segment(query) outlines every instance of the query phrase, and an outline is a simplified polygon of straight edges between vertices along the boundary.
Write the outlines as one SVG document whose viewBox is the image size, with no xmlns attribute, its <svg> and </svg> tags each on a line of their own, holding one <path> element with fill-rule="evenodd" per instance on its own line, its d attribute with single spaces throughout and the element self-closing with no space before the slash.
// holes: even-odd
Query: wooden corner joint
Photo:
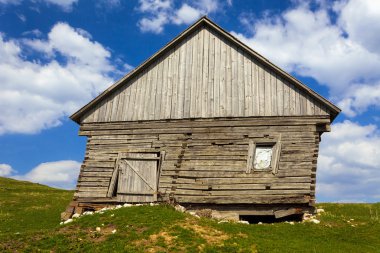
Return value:
<svg viewBox="0 0 380 253">
<path fill-rule="evenodd" d="M 316 127 L 316 131 L 319 132 L 331 132 L 331 127 L 330 123 L 320 123 L 322 124 L 317 124 Z"/>
<path fill-rule="evenodd" d="M 78 209 L 78 202 L 76 201 L 71 201 L 69 205 L 67 207 L 64 212 L 61 213 L 61 220 L 65 221 L 71 218 L 74 213 L 78 213 L 78 211 L 82 212 L 79 210 Z"/>
</svg>

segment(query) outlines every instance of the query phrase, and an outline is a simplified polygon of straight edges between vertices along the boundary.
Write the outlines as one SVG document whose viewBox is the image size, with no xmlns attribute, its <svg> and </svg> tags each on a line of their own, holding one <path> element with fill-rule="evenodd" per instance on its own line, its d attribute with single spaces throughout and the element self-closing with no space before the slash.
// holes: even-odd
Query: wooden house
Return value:
<svg viewBox="0 0 380 253">
<path fill-rule="evenodd" d="M 224 212 L 231 211 L 239 215 L 275 215 L 279 217 L 289 214 L 310 211 L 315 200 L 316 171 L 320 138 L 322 133 L 330 130 L 330 124 L 341 110 L 336 106 L 247 46 L 204 16 L 138 67 L 71 116 L 80 126 L 79 134 L 88 138 L 85 157 L 80 173 L 76 190 L 70 211 L 80 212 L 85 209 L 120 203 L 175 202 L 190 208 L 210 208 Z"/>
</svg>

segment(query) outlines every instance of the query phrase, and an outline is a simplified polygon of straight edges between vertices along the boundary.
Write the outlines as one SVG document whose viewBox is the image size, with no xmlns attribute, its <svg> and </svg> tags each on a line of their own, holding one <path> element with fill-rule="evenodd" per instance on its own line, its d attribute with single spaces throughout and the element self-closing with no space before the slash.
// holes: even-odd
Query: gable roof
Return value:
<svg viewBox="0 0 380 253">
<path fill-rule="evenodd" d="M 114 91 L 141 73 L 159 58 L 164 55 L 170 50 L 177 45 L 196 30 L 201 27 L 206 26 L 230 42 L 241 48 L 246 52 L 265 66 L 271 69 L 293 84 L 307 94 L 324 105 L 330 113 L 331 120 L 334 120 L 341 110 L 336 106 L 291 75 L 277 66 L 242 42 L 213 22 L 208 18 L 205 15 L 181 33 L 161 49 L 150 57 L 136 68 L 123 77 L 99 95 L 72 115 L 70 117 L 74 122 L 80 123 L 81 117 L 84 115 L 101 101 L 102 101 Z"/>
</svg>

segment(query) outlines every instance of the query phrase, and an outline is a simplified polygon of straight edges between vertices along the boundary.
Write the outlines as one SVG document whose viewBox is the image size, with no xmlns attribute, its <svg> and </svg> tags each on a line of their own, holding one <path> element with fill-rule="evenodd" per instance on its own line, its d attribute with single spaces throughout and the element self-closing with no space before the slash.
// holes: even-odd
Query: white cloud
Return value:
<svg viewBox="0 0 380 253">
<path fill-rule="evenodd" d="M 97 0 L 96 7 L 103 10 L 113 10 L 117 8 L 121 7 L 121 3 L 120 0 Z"/>
<path fill-rule="evenodd" d="M 17 17 L 23 22 L 26 22 L 27 19 L 26 19 L 25 15 L 17 13 L 16 12 Z"/>
<path fill-rule="evenodd" d="M 0 177 L 5 177 L 9 176 L 14 172 L 15 172 L 11 166 L 7 164 L 0 164 Z"/>
<path fill-rule="evenodd" d="M 22 35 L 25 36 L 29 35 L 33 36 L 38 37 L 42 36 L 42 32 L 38 29 L 34 29 L 32 30 L 23 32 Z"/>
<path fill-rule="evenodd" d="M 133 66 L 128 64 L 129 63 L 125 63 L 123 66 L 123 68 L 125 71 L 127 73 L 133 69 L 135 68 Z"/>
<path fill-rule="evenodd" d="M 182 3 L 179 8 L 175 5 L 179 1 L 169 0 L 139 0 L 139 5 L 137 9 L 146 16 L 144 16 L 139 20 L 138 25 L 141 31 L 146 32 L 150 32 L 158 34 L 163 32 L 165 25 L 170 24 L 174 24 L 178 25 L 183 24 L 189 24 L 195 21 L 200 17 L 211 13 L 219 11 L 221 5 L 218 0 L 200 0 Z"/>
<path fill-rule="evenodd" d="M 337 105 L 344 111 L 346 115 L 353 117 L 357 115 L 366 111 L 370 106 L 374 106 L 379 109 L 380 105 L 380 80 L 373 84 L 370 85 L 366 84 L 352 85 L 345 93 L 345 98 L 340 101 Z"/>
<path fill-rule="evenodd" d="M 220 3 L 216 0 L 200 0 L 196 1 L 193 1 L 194 5 L 202 12 L 204 12 L 204 15 L 208 13 L 211 13 L 217 11 L 220 5 Z"/>
<path fill-rule="evenodd" d="M 45 2 L 49 4 L 53 4 L 58 6 L 62 8 L 63 10 L 67 11 L 71 11 L 74 4 L 78 2 L 78 0 L 39 0 Z"/>
<path fill-rule="evenodd" d="M 156 16 L 155 16 L 151 18 L 143 18 L 139 21 L 138 25 L 139 25 L 141 31 L 144 32 L 160 33 L 163 31 L 163 27 L 167 22 L 167 17 L 165 13 L 157 13 Z"/>
<path fill-rule="evenodd" d="M 75 188 L 79 173 L 81 164 L 80 162 L 69 160 L 64 160 L 62 161 L 46 162 L 40 164 L 24 175 L 17 175 L 11 177 L 20 180 L 24 180 L 47 185 L 54 187 L 66 189 L 73 189 Z"/>
<path fill-rule="evenodd" d="M 142 12 L 155 12 L 165 10 L 172 8 L 172 0 L 139 0 L 139 5 L 138 9 Z"/>
<path fill-rule="evenodd" d="M 380 81 L 380 56 L 378 46 L 380 42 L 380 35 L 375 32 L 380 23 L 380 6 L 379 2 L 368 0 L 364 1 L 350 0 L 336 2 L 333 6 L 323 1 L 314 1 L 318 7 L 313 9 L 308 3 L 299 2 L 294 6 L 279 15 L 271 16 L 267 15 L 263 18 L 255 20 L 243 18 L 242 23 L 249 26 L 252 36 L 234 32 L 236 36 L 263 55 L 290 72 L 294 72 L 299 75 L 313 77 L 320 83 L 329 87 L 331 97 L 334 101 L 346 106 L 344 112 L 351 116 L 363 112 L 370 106 L 379 103 L 379 99 L 372 99 L 370 103 L 360 103 L 361 99 L 351 90 L 358 90 L 358 86 L 367 85 L 365 91 L 375 91 L 379 88 L 375 85 Z M 355 100 L 354 104 L 344 99 L 350 99 Z M 334 21 L 334 14 L 338 21 Z M 351 111 L 346 109 L 351 107 Z"/>
<path fill-rule="evenodd" d="M 169 23 L 169 15 L 173 8 L 173 0 L 139 0 L 139 4 L 138 9 L 141 13 L 145 13 L 149 16 L 144 17 L 139 20 L 138 25 L 141 31 L 144 32 L 161 33 L 165 24 Z"/>
<path fill-rule="evenodd" d="M 38 0 L 36 1 L 43 2 L 44 2 L 48 4 L 52 4 L 58 6 L 64 10 L 65 11 L 71 11 L 74 4 L 75 4 L 80 0 Z M 24 0 L 0 0 L 0 4 L 5 4 L 3 5 L 11 4 L 15 5 L 22 4 L 20 3 Z"/>
<path fill-rule="evenodd" d="M 334 8 L 339 14 L 339 23 L 349 35 L 350 39 L 351 39 L 359 43 L 370 51 L 374 51 L 380 54 L 380 49 L 378 43 L 380 40 L 380 33 L 374 31 L 380 31 L 380 24 L 379 20 L 380 10 L 380 1 L 366 0 L 350 0 L 352 1 L 342 2 L 335 5 Z"/>
<path fill-rule="evenodd" d="M 16 5 L 20 4 L 22 0 L 0 0 L 0 4 L 11 4 Z"/>
<path fill-rule="evenodd" d="M 380 201 L 380 135 L 379 131 L 375 125 L 362 125 L 347 120 L 341 123 L 334 124 L 332 128 L 332 132 L 323 134 L 318 162 L 317 177 L 317 200 L 327 201 L 350 202 L 367 202 Z"/>
<path fill-rule="evenodd" d="M 202 15 L 199 10 L 190 6 L 186 4 L 183 4 L 181 8 L 176 11 L 176 15 L 174 18 L 173 22 L 176 24 L 180 24 L 184 23 L 185 24 L 189 24 L 193 22 L 193 21 L 197 19 Z"/>
<path fill-rule="evenodd" d="M 54 53 L 59 53 L 68 58 L 70 62 L 88 67 L 94 70 L 107 72 L 113 69 L 113 66 L 108 62 L 111 55 L 102 45 L 95 41 L 95 42 L 90 40 L 91 36 L 88 32 L 82 29 L 75 29 L 64 23 L 57 23 L 52 29 L 48 35 L 48 40 L 44 41 L 39 39 L 33 40 L 24 40 L 23 42 L 34 49 L 50 55 Z"/>
<path fill-rule="evenodd" d="M 111 75 L 117 72 L 116 67 L 110 63 L 111 53 L 97 42 L 91 40 L 89 35 L 82 30 L 75 29 L 65 23 L 58 23 L 52 29 L 45 40 L 41 39 L 27 39 L 17 40 L 4 38 L 4 34 L 0 34 L 0 90 L 0 106 L 2 110 L 0 117 L 0 134 L 11 133 L 35 133 L 47 128 L 59 125 L 63 117 L 69 115 L 92 99 L 96 95 L 113 82 Z M 27 56 L 29 52 L 41 54 L 41 60 L 28 60 Z"/>
</svg>

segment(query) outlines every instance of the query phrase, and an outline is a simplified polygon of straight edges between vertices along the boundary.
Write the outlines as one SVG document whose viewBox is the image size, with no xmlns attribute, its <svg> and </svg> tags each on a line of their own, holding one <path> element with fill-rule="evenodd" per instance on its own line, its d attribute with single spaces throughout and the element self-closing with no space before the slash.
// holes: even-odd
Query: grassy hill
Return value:
<svg viewBox="0 0 380 253">
<path fill-rule="evenodd" d="M 33 183 L 5 178 L 0 177 L 0 238 L 5 234 L 24 233 L 37 231 L 40 230 L 48 230 L 56 227 L 60 219 L 60 213 L 65 210 L 73 195 L 73 191 L 68 191 L 51 188 L 47 186 Z"/>
<path fill-rule="evenodd" d="M 290 224 L 285 223 L 250 225 L 231 223 L 222 223 L 204 218 L 199 219 L 190 215 L 178 212 L 169 206 L 144 206 L 123 208 L 89 216 L 84 216 L 67 225 L 59 226 L 59 216 L 71 199 L 73 192 L 55 189 L 40 185 L 8 179 L 0 178 L 0 252 L 201 252 L 346 252 L 380 252 L 380 203 L 374 204 L 318 204 L 327 211 L 320 216 L 321 224 L 301 223 Z M 101 231 L 95 231 L 98 226 Z"/>
</svg>

